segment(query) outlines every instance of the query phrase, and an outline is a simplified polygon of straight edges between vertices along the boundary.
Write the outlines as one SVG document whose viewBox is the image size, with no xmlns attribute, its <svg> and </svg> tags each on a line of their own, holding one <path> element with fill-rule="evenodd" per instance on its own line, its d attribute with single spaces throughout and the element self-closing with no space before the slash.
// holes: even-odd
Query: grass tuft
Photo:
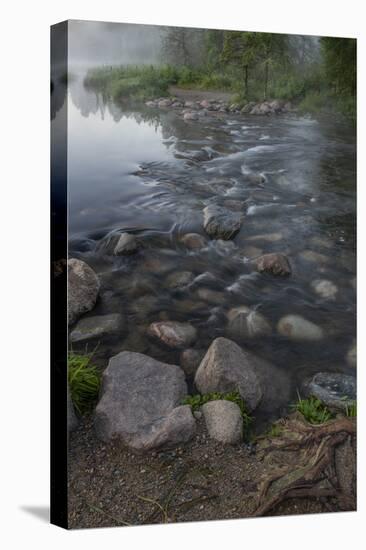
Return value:
<svg viewBox="0 0 366 550">
<path fill-rule="evenodd" d="M 74 406 L 77 411 L 81 415 L 91 410 L 98 397 L 101 378 L 101 374 L 99 369 L 91 363 L 93 353 L 77 354 L 71 351 L 68 355 L 68 379 L 71 398 Z"/>
<path fill-rule="evenodd" d="M 328 407 L 317 398 L 311 395 L 308 399 L 303 399 L 299 396 L 298 402 L 292 406 L 293 409 L 301 413 L 308 422 L 312 424 L 321 424 L 330 420 L 334 416 L 331 412 Z"/>
</svg>

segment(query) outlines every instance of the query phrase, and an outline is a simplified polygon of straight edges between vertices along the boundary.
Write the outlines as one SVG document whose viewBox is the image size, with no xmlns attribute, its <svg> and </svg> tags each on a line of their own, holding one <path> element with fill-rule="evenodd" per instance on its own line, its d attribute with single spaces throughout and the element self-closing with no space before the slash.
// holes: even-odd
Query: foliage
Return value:
<svg viewBox="0 0 366 550">
<path fill-rule="evenodd" d="M 251 417 L 247 410 L 245 403 L 241 396 L 239 392 L 235 391 L 226 393 L 214 392 L 201 395 L 202 394 L 189 395 L 183 400 L 183 404 L 191 405 L 192 411 L 197 410 L 206 403 L 217 400 L 227 400 L 232 402 L 239 406 L 243 420 L 244 431 L 246 434 L 248 430 L 253 421 L 253 417 Z"/>
<path fill-rule="evenodd" d="M 80 415 L 90 410 L 97 399 L 100 386 L 101 374 L 98 368 L 91 364 L 92 354 L 77 354 L 71 351 L 68 355 L 68 381 L 70 390 L 71 398 L 75 408 Z"/>
<path fill-rule="evenodd" d="M 278 437 L 282 435 L 283 431 L 283 428 L 278 424 L 276 423 L 275 422 L 267 432 L 266 435 L 269 437 Z"/>
<path fill-rule="evenodd" d="M 311 396 L 306 399 L 301 399 L 299 395 L 297 403 L 293 405 L 293 409 L 294 409 L 301 413 L 308 422 L 312 424 L 321 424 L 330 420 L 333 416 L 331 412 L 326 405 L 321 402 L 317 397 Z"/>
<path fill-rule="evenodd" d="M 349 404 L 346 405 L 345 410 L 345 415 L 352 418 L 357 417 L 357 403 L 358 402 L 354 401 Z"/>
</svg>

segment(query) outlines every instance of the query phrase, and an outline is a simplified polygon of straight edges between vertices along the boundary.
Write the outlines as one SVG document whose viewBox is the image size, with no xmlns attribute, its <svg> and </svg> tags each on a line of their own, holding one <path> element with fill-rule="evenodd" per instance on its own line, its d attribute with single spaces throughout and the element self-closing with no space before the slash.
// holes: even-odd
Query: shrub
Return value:
<svg viewBox="0 0 366 550">
<path fill-rule="evenodd" d="M 91 364 L 92 354 L 76 354 L 71 351 L 68 355 L 68 380 L 71 398 L 75 408 L 79 414 L 83 414 L 91 409 L 97 400 L 100 386 L 101 374 L 98 368 Z"/>
</svg>

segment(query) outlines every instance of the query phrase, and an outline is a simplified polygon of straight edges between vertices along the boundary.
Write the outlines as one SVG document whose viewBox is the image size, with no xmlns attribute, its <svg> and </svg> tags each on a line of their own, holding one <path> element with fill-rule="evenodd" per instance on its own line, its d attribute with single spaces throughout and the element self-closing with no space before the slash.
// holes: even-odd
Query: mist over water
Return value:
<svg viewBox="0 0 366 550">
<path fill-rule="evenodd" d="M 70 20 L 68 24 L 69 56 L 69 63 L 71 70 L 80 67 L 91 67 L 103 65 L 130 64 L 158 64 L 161 60 L 161 35 L 162 29 L 158 26 L 117 23 Z"/>
</svg>

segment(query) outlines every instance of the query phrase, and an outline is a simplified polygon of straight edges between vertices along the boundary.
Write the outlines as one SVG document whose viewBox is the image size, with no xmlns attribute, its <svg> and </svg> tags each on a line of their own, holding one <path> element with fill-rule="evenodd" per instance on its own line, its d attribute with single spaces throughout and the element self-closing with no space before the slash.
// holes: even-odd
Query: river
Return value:
<svg viewBox="0 0 366 550">
<path fill-rule="evenodd" d="M 328 117 L 319 119 L 293 114 L 268 117 L 210 113 L 199 121 L 186 121 L 173 109 L 154 109 L 120 106 L 85 88 L 81 76 L 70 82 L 67 98 L 68 109 L 69 256 L 82 258 L 96 270 L 103 284 L 96 308 L 89 315 L 123 312 L 128 320 L 128 332 L 125 337 L 99 341 L 97 355 L 101 362 L 121 350 L 140 351 L 171 363 L 179 362 L 179 353 L 161 348 L 145 336 L 147 324 L 157 320 L 190 321 L 199 331 L 199 348 L 206 349 L 215 337 L 226 335 L 227 311 L 243 304 L 264 315 L 273 327 L 272 334 L 258 339 L 236 339 L 238 343 L 277 365 L 291 383 L 291 402 L 305 378 L 318 371 L 351 372 L 345 357 L 355 338 L 355 279 L 356 147 L 354 129 L 343 121 Z M 240 232 L 231 243 L 211 240 L 204 249 L 194 252 L 183 247 L 179 238 L 186 233 L 197 232 L 204 235 L 202 209 L 212 203 L 243 210 L 245 217 Z M 322 327 L 326 336 L 320 342 L 293 342 L 278 334 L 276 327 L 278 320 L 285 314 L 298 314 Z M 106 256 L 97 251 L 98 242 L 111 231 L 122 229 L 134 233 L 143 241 L 143 248 L 135 255 L 127 257 Z M 293 274 L 286 279 L 256 273 L 250 259 L 266 252 L 282 252 L 289 258 Z M 179 291 L 168 287 L 168 277 L 177 272 L 192 272 L 194 279 L 207 272 L 214 276 Z M 325 298 L 314 292 L 313 281 L 329 280 L 338 288 L 333 299 Z M 283 402 L 279 399 L 266 414 L 272 418 L 283 413 Z M 206 301 L 198 290 L 203 285 L 215 291 Z"/>
</svg>

